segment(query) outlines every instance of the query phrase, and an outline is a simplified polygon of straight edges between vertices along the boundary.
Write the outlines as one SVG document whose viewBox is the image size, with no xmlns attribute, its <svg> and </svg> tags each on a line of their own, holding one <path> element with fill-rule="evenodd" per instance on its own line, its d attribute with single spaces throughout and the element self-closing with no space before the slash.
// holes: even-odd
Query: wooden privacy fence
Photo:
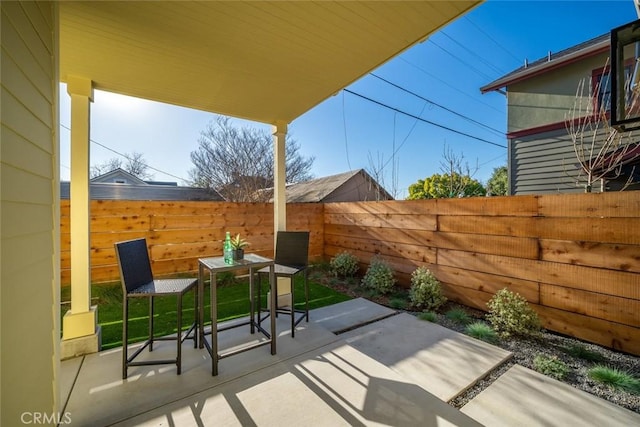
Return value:
<svg viewBox="0 0 640 427">
<path fill-rule="evenodd" d="M 411 274 L 419 265 L 429 267 L 443 284 L 445 294 L 452 300 L 487 311 L 486 304 L 495 292 L 506 287 L 526 297 L 540 315 L 545 328 L 631 353 L 640 355 L 640 192 L 536 196 L 326 204 L 324 211 L 324 234 L 325 256 L 330 257 L 343 250 L 351 252 L 367 264 L 374 254 L 379 254 L 392 265 L 401 284 L 409 287 Z"/>
<path fill-rule="evenodd" d="M 144 237 L 147 241 L 154 274 L 160 276 L 197 271 L 197 260 L 202 257 L 222 255 L 222 242 L 226 231 L 239 234 L 251 243 L 246 251 L 273 257 L 273 205 L 266 203 L 238 203 L 191 201 L 92 201 L 90 207 L 91 223 L 91 282 L 119 281 L 119 273 L 115 256 L 114 242 Z M 293 204 L 288 206 L 287 219 L 288 230 L 310 230 L 310 258 L 321 258 L 323 254 L 323 206 L 319 204 Z M 70 282 L 70 234 L 69 201 L 64 199 L 61 203 L 61 283 L 67 286 Z"/>
<path fill-rule="evenodd" d="M 402 286 L 409 286 L 411 272 L 420 265 L 428 266 L 443 284 L 444 292 L 451 299 L 486 311 L 487 302 L 497 290 L 507 287 L 523 295 L 539 313 L 545 328 L 635 354 L 640 354 L 640 192 L 403 201 L 288 205 L 287 224 L 290 230 L 311 230 L 310 258 L 328 258 L 345 249 L 359 257 L 365 269 L 373 254 L 380 254 L 391 264 Z M 251 242 L 249 251 L 273 257 L 273 205 L 215 202 L 92 201 L 91 206 L 91 240 L 92 282 L 119 281 L 113 245 L 115 241 L 147 237 L 154 273 L 160 275 L 197 271 L 198 257 L 221 255 L 223 232 L 240 233 Z M 61 237 L 62 284 L 70 282 L 69 228 L 69 202 L 62 200 Z"/>
</svg>

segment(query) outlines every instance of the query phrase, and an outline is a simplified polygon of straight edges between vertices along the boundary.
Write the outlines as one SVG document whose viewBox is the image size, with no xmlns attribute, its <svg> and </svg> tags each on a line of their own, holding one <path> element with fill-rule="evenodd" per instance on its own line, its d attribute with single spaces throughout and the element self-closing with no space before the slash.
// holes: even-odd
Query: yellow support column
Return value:
<svg viewBox="0 0 640 427">
<path fill-rule="evenodd" d="M 277 122 L 273 128 L 274 144 L 274 234 L 274 239 L 278 231 L 286 231 L 286 165 L 285 150 L 285 142 L 287 130 L 287 126 L 286 122 Z"/>
<path fill-rule="evenodd" d="M 61 358 L 66 358 L 98 351 L 100 346 L 100 335 L 97 323 L 97 306 L 91 306 L 90 241 L 90 197 L 89 193 L 90 129 L 90 104 L 93 100 L 92 80 L 80 77 L 70 76 L 67 83 L 67 90 L 71 98 L 71 182 L 70 187 L 71 283 L 71 309 L 63 317 L 63 340 L 61 344 Z"/>
</svg>

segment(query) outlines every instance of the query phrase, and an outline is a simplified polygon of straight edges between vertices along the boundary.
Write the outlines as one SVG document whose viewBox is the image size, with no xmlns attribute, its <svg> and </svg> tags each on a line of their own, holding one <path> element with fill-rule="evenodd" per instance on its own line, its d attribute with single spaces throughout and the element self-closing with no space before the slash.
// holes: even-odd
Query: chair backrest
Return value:
<svg viewBox="0 0 640 427">
<path fill-rule="evenodd" d="M 123 289 L 124 292 L 130 292 L 140 286 L 149 283 L 153 281 L 153 277 L 145 238 L 119 242 L 115 243 L 116 256 L 118 261 Z"/>
<path fill-rule="evenodd" d="M 278 231 L 276 240 L 275 261 L 276 264 L 284 265 L 294 267 L 306 267 L 308 263 L 309 233 L 308 231 Z"/>
</svg>

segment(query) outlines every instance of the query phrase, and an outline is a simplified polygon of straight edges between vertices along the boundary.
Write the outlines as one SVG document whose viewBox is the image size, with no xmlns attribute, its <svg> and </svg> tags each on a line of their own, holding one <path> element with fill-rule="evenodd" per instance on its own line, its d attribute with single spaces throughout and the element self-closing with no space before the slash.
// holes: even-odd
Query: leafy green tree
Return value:
<svg viewBox="0 0 640 427">
<path fill-rule="evenodd" d="M 494 169 L 492 174 L 488 181 L 487 185 L 487 189 L 491 196 L 501 196 L 508 195 L 508 171 L 506 165 Z"/>
<path fill-rule="evenodd" d="M 487 193 L 481 183 L 467 175 L 460 175 L 455 172 L 451 174 L 435 174 L 422 180 L 418 180 L 416 183 L 409 185 L 409 200 L 424 199 L 447 198 L 483 196 Z"/>
<path fill-rule="evenodd" d="M 420 199 L 443 198 L 469 197 L 474 196 L 484 196 L 487 192 L 480 182 L 472 178 L 473 173 L 477 172 L 477 165 L 473 172 L 464 160 L 464 154 L 457 155 L 449 148 L 445 144 L 441 166 L 441 170 L 442 174 L 435 174 L 422 180 L 410 185 L 408 189 L 409 193 L 407 199 L 411 200 Z"/>
</svg>

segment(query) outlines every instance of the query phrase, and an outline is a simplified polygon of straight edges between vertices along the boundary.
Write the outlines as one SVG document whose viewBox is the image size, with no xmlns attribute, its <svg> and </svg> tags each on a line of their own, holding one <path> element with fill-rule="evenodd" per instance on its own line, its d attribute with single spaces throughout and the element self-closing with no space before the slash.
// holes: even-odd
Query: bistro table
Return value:
<svg viewBox="0 0 640 427">
<path fill-rule="evenodd" d="M 272 356 L 276 354 L 276 335 L 275 314 L 274 310 L 276 306 L 276 284 L 274 272 L 274 260 L 253 254 L 246 254 L 242 260 L 234 260 L 231 264 L 226 264 L 223 257 L 199 258 L 198 292 L 199 304 L 198 302 L 199 344 L 200 348 L 206 347 L 212 359 L 212 376 L 218 375 L 218 363 L 219 359 L 225 358 L 245 351 L 270 344 Z M 249 289 L 250 315 L 248 321 L 218 328 L 217 315 L 217 293 L 216 274 L 229 271 L 249 269 Z M 270 270 L 269 275 L 271 301 L 270 306 L 270 331 L 267 331 L 259 325 L 255 318 L 255 308 L 254 275 L 257 270 L 268 266 Z M 250 330 L 253 335 L 255 328 L 266 336 L 269 340 L 247 345 L 241 348 L 219 353 L 217 336 L 219 332 L 245 325 L 250 325 Z M 209 270 L 210 275 L 211 329 L 211 345 L 205 340 L 204 321 L 204 278 L 205 270 Z"/>
</svg>

